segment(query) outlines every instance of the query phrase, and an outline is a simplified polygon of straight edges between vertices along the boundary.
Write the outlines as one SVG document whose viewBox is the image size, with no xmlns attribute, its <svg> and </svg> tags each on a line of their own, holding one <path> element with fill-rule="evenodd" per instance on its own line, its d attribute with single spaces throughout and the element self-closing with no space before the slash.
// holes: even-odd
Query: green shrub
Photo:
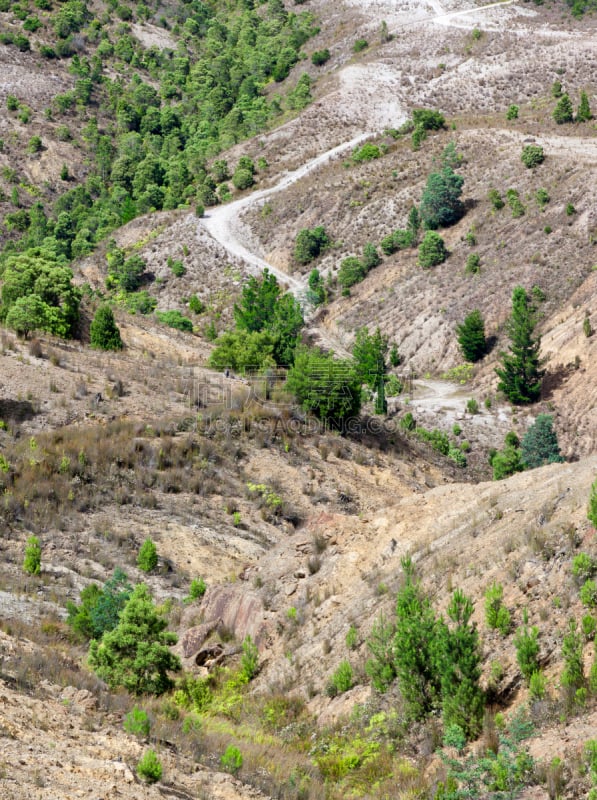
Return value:
<svg viewBox="0 0 597 800">
<path fill-rule="evenodd" d="M 519 108 L 517 105 L 511 104 L 508 109 L 506 116 L 507 120 L 514 120 L 518 118 L 519 112 Z"/>
<path fill-rule="evenodd" d="M 485 354 L 487 347 L 484 320 L 479 310 L 473 310 L 464 320 L 462 324 L 458 325 L 456 329 L 458 341 L 461 351 L 466 361 L 473 363 L 481 359 Z"/>
<path fill-rule="evenodd" d="M 582 603 L 589 608 L 593 609 L 597 607 L 597 583 L 591 579 L 587 579 L 580 590 L 580 598 Z"/>
<path fill-rule="evenodd" d="M 553 113 L 553 118 L 557 124 L 565 124 L 573 121 L 574 116 L 572 103 L 568 94 L 563 94 L 558 101 Z"/>
<path fill-rule="evenodd" d="M 331 677 L 330 683 L 339 694 L 344 693 L 353 687 L 353 672 L 350 664 L 347 660 L 343 660 Z"/>
<path fill-rule="evenodd" d="M 448 458 L 454 462 L 458 468 L 465 468 L 467 465 L 467 461 L 466 457 L 461 449 L 457 447 L 450 447 L 448 453 Z"/>
<path fill-rule="evenodd" d="M 244 640 L 242 646 L 241 671 L 249 682 L 259 671 L 259 656 L 258 649 L 250 635 L 247 635 Z"/>
<path fill-rule="evenodd" d="M 353 152 L 352 157 L 352 161 L 355 163 L 361 163 L 366 162 L 380 158 L 382 153 L 379 147 L 373 143 L 367 142 Z"/>
<path fill-rule="evenodd" d="M 485 594 L 485 616 L 488 627 L 499 630 L 503 636 L 507 635 L 510 629 L 511 623 L 511 618 L 510 613 L 507 608 L 502 605 L 503 589 L 502 584 L 493 583 L 487 590 Z"/>
<path fill-rule="evenodd" d="M 428 230 L 419 246 L 418 253 L 418 265 L 424 268 L 429 268 L 440 264 L 444 262 L 449 255 L 444 242 L 438 233 L 432 230 Z"/>
<path fill-rule="evenodd" d="M 561 455 L 556 433 L 553 429 L 553 416 L 548 414 L 539 414 L 535 422 L 529 428 L 522 440 L 521 444 L 522 458 L 527 468 L 532 469 L 551 463 L 560 463 L 564 460 Z"/>
<path fill-rule="evenodd" d="M 445 126 L 445 118 L 440 112 L 430 109 L 414 109 L 412 117 L 415 127 L 418 126 L 426 130 L 439 130 Z"/>
<path fill-rule="evenodd" d="M 157 549 L 153 541 L 148 537 L 142 544 L 137 557 L 137 566 L 145 572 L 151 572 L 158 565 L 158 558 Z"/>
<path fill-rule="evenodd" d="M 578 583 L 583 583 L 594 576 L 597 571 L 597 559 L 595 559 L 587 553 L 582 552 L 574 556 L 572 563 L 572 572 L 575 578 Z"/>
<path fill-rule="evenodd" d="M 596 529 L 597 527 L 597 478 L 593 483 L 591 487 L 590 495 L 587 510 L 587 517 Z"/>
<path fill-rule="evenodd" d="M 445 747 L 454 747 L 459 753 L 463 750 L 466 744 L 467 740 L 466 736 L 461 726 L 456 723 L 454 723 L 447 726 L 445 730 L 442 742 Z"/>
<path fill-rule="evenodd" d="M 474 398 L 470 398 L 466 404 L 466 409 L 467 413 L 473 414 L 477 414 L 479 410 L 479 406 L 478 401 Z"/>
<path fill-rule="evenodd" d="M 539 653 L 538 634 L 538 628 L 535 626 L 529 628 L 527 624 L 526 610 L 525 612 L 523 626 L 519 627 L 515 635 L 513 640 L 516 651 L 517 660 L 521 673 L 528 684 L 533 673 L 540 671 L 537 658 Z"/>
<path fill-rule="evenodd" d="M 321 66 L 327 62 L 331 57 L 329 49 L 325 49 L 316 51 L 312 54 L 311 59 L 312 63 L 316 66 Z"/>
<path fill-rule="evenodd" d="M 29 141 L 27 149 L 29 153 L 34 154 L 39 152 L 43 149 L 43 145 L 41 137 L 36 135 L 31 137 Z"/>
<path fill-rule="evenodd" d="M 168 265 L 175 277 L 183 277 L 186 273 L 186 269 L 181 259 L 174 260 L 168 257 Z"/>
<path fill-rule="evenodd" d="M 202 314 L 205 310 L 205 305 L 197 295 L 198 294 L 193 294 L 189 299 L 188 304 L 189 308 L 193 313 L 198 314 Z"/>
<path fill-rule="evenodd" d="M 420 210 L 421 219 L 426 227 L 434 230 L 440 227 L 446 227 L 458 221 L 464 213 L 464 206 L 460 198 L 464 181 L 463 177 L 454 172 L 450 166 L 444 166 L 440 172 L 434 172 L 429 175 L 421 197 Z"/>
<path fill-rule="evenodd" d="M 127 294 L 125 298 L 125 304 L 128 311 L 132 314 L 138 313 L 144 315 L 149 315 L 154 311 L 157 305 L 157 300 L 149 294 L 145 289 L 141 291 Z"/>
<path fill-rule="evenodd" d="M 524 165 L 530 169 L 542 164 L 545 158 L 544 152 L 542 147 L 538 145 L 531 145 L 525 145 L 521 154 L 521 159 Z"/>
<path fill-rule="evenodd" d="M 471 253 L 467 258 L 465 270 L 467 274 L 478 274 L 480 271 L 480 256 L 476 253 Z"/>
<path fill-rule="evenodd" d="M 121 338 L 120 331 L 116 323 L 112 309 L 107 305 L 101 305 L 96 312 L 90 327 L 90 343 L 93 348 L 105 350 L 119 350 L 123 348 L 123 343 Z"/>
<path fill-rule="evenodd" d="M 236 773 L 241 769 L 243 762 L 243 757 L 241 751 L 235 746 L 229 745 L 226 749 L 220 760 L 221 765 L 224 770 L 232 774 Z"/>
<path fill-rule="evenodd" d="M 351 256 L 342 260 L 337 278 L 340 285 L 344 288 L 349 288 L 362 280 L 366 274 L 366 270 L 362 261 L 357 256 Z"/>
<path fill-rule="evenodd" d="M 530 697 L 534 700 L 540 700 L 544 699 L 546 692 L 546 679 L 544 673 L 540 670 L 533 672 L 530 677 L 529 684 L 529 691 Z"/>
<path fill-rule="evenodd" d="M 190 584 L 188 598 L 189 601 L 193 601 L 202 597 L 206 593 L 207 586 L 202 577 L 192 580 Z"/>
<path fill-rule="evenodd" d="M 356 648 L 358 641 L 358 633 L 357 628 L 351 624 L 345 638 L 345 642 L 347 649 L 352 650 Z"/>
<path fill-rule="evenodd" d="M 561 677 L 561 685 L 575 691 L 584 687 L 585 682 L 583 658 L 583 643 L 581 634 L 578 630 L 576 620 L 569 619 L 567 633 L 564 635 L 562 643 L 562 655 L 564 662 L 564 667 Z"/>
<path fill-rule="evenodd" d="M 172 328 L 185 332 L 191 333 L 193 330 L 193 324 L 191 320 L 176 309 L 162 312 L 156 312 L 156 316 L 160 322 L 161 322 Z"/>
<path fill-rule="evenodd" d="M 540 210 L 543 210 L 545 206 L 550 202 L 550 197 L 546 189 L 541 188 L 536 191 L 535 198 Z"/>
<path fill-rule="evenodd" d="M 571 203 L 566 204 L 566 215 L 568 216 L 572 216 L 577 213 L 576 212 L 575 206 Z"/>
<path fill-rule="evenodd" d="M 238 166 L 232 177 L 232 182 L 236 189 L 241 190 L 241 191 L 250 188 L 255 183 L 253 173 L 249 170 Z"/>
<path fill-rule="evenodd" d="M 356 53 L 362 52 L 364 50 L 369 46 L 367 39 L 361 38 L 355 41 L 352 48 L 353 52 Z"/>
<path fill-rule="evenodd" d="M 23 563 L 23 571 L 31 575 L 39 575 L 41 571 L 41 546 L 39 540 L 36 536 L 30 536 L 27 541 Z"/>
<path fill-rule="evenodd" d="M 412 413 L 409 411 L 402 417 L 399 424 L 402 429 L 406 431 L 414 431 L 416 428 L 416 422 Z"/>
<path fill-rule="evenodd" d="M 524 215 L 526 210 L 525 207 L 520 199 L 518 191 L 514 189 L 508 189 L 506 195 L 508 204 L 511 210 L 513 218 L 518 218 Z"/>
<path fill-rule="evenodd" d="M 488 198 L 492 205 L 495 210 L 501 210 L 505 204 L 502 198 L 500 192 L 493 188 L 488 191 Z"/>
<path fill-rule="evenodd" d="M 137 764 L 137 774 L 148 783 L 155 783 L 161 779 L 163 772 L 162 765 L 153 749 L 148 749 Z"/>
<path fill-rule="evenodd" d="M 323 226 L 318 226 L 312 229 L 302 229 L 296 237 L 294 252 L 294 257 L 299 264 L 305 265 L 319 256 L 330 244 L 329 238 Z"/>
<path fill-rule="evenodd" d="M 591 641 L 595 639 L 595 635 L 597 631 L 597 620 L 592 614 L 587 614 L 582 616 L 581 623 L 581 627 L 584 638 L 588 641 Z"/>
<path fill-rule="evenodd" d="M 127 733 L 131 734 L 140 738 L 145 738 L 149 737 L 151 725 L 148 715 L 144 710 L 135 706 L 130 712 L 126 714 L 123 725 L 124 729 Z"/>
<path fill-rule="evenodd" d="M 17 111 L 20 105 L 18 98 L 12 94 L 8 94 L 6 100 L 6 106 L 9 111 Z"/>
</svg>

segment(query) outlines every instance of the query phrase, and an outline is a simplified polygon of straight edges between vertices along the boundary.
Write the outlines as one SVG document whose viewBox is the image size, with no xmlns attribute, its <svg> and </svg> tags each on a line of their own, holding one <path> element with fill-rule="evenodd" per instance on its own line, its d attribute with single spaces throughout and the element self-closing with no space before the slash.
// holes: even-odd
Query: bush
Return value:
<svg viewBox="0 0 597 800">
<path fill-rule="evenodd" d="M 429 268 L 443 263 L 448 258 L 448 253 L 443 240 L 439 234 L 434 231 L 430 230 L 426 232 L 418 250 L 418 265 L 424 268 Z"/>
<path fill-rule="evenodd" d="M 592 578 L 597 570 L 597 560 L 588 554 L 583 552 L 581 552 L 574 557 L 572 563 L 572 572 L 577 582 L 582 583 L 591 578 Z"/>
<path fill-rule="evenodd" d="M 589 608 L 593 609 L 597 607 L 597 583 L 593 580 L 590 579 L 585 581 L 580 590 L 580 598 L 582 603 Z"/>
<path fill-rule="evenodd" d="M 162 766 L 154 750 L 148 749 L 138 763 L 136 771 L 138 775 L 149 783 L 155 783 L 161 779 L 163 772 Z"/>
<path fill-rule="evenodd" d="M 524 625 L 519 628 L 514 637 L 514 643 L 518 665 L 523 676 L 528 684 L 530 681 L 532 674 L 539 670 L 539 666 L 537 658 L 539 653 L 538 634 L 538 628 L 535 626 L 528 628 L 527 621 L 526 612 L 525 610 Z"/>
<path fill-rule="evenodd" d="M 148 589 L 144 584 L 138 584 L 120 615 L 119 623 L 115 629 L 104 634 L 100 643 L 96 639 L 91 642 L 88 660 L 91 667 L 101 679 L 106 681 L 112 689 L 119 686 L 136 695 L 148 693 L 160 695 L 172 688 L 173 682 L 167 673 L 181 669 L 180 660 L 170 651 L 170 646 L 177 642 L 176 635 L 166 631 L 167 622 L 156 610 Z"/>
<path fill-rule="evenodd" d="M 181 260 L 172 260 L 170 257 L 168 260 L 168 265 L 175 277 L 183 277 L 186 273 L 186 268 Z"/>
<path fill-rule="evenodd" d="M 433 230 L 442 227 L 446 227 L 455 223 L 461 218 L 464 212 L 464 206 L 460 199 L 464 178 L 453 171 L 452 167 L 444 166 L 441 171 L 430 174 L 423 192 L 420 207 L 421 219 L 426 227 Z"/>
<path fill-rule="evenodd" d="M 206 593 L 207 586 L 203 578 L 192 579 L 189 589 L 188 600 L 193 601 L 200 598 Z"/>
<path fill-rule="evenodd" d="M 528 168 L 534 168 L 544 162 L 545 157 L 543 148 L 538 145 L 533 145 L 532 144 L 524 146 L 521 155 L 521 162 Z"/>
<path fill-rule="evenodd" d="M 485 354 L 487 347 L 484 322 L 483 318 L 479 310 L 474 310 L 464 319 L 463 323 L 457 326 L 457 336 L 460 348 L 466 361 L 473 363 L 481 359 Z"/>
<path fill-rule="evenodd" d="M 479 273 L 480 269 L 480 256 L 476 253 L 470 253 L 467 259 L 465 270 L 467 274 L 475 274 Z"/>
<path fill-rule="evenodd" d="M 294 256 L 298 263 L 305 265 L 319 256 L 329 245 L 330 241 L 323 226 L 319 226 L 313 229 L 302 229 L 297 236 L 295 243 Z"/>
<path fill-rule="evenodd" d="M 597 479 L 592 483 L 591 490 L 587 510 L 587 517 L 596 529 L 597 527 Z"/>
<path fill-rule="evenodd" d="M 178 310 L 169 310 L 164 312 L 156 311 L 156 316 L 158 320 L 172 328 L 185 332 L 193 333 L 193 325 L 192 321 Z"/>
<path fill-rule="evenodd" d="M 353 684 L 353 674 L 351 665 L 347 660 L 343 660 L 331 677 L 330 683 L 335 689 L 336 693 L 340 694 L 345 692 L 352 688 Z"/>
<path fill-rule="evenodd" d="M 572 103 L 568 94 L 563 94 L 556 105 L 553 114 L 553 118 L 557 124 L 564 124 L 573 121 L 573 108 Z"/>
<path fill-rule="evenodd" d="M 492 204 L 493 208 L 496 210 L 501 210 L 505 204 L 502 198 L 500 192 L 493 188 L 488 191 L 488 198 Z"/>
<path fill-rule="evenodd" d="M 518 118 L 519 112 L 519 107 L 513 104 L 508 107 L 506 116 L 507 120 L 514 120 Z"/>
<path fill-rule="evenodd" d="M 258 649 L 250 635 L 247 635 L 244 640 L 242 646 L 241 671 L 249 682 L 259 671 L 259 656 Z"/>
<path fill-rule="evenodd" d="M 361 38 L 355 41 L 352 48 L 353 52 L 356 53 L 362 52 L 364 50 L 369 46 L 367 39 Z"/>
<path fill-rule="evenodd" d="M 137 559 L 137 566 L 145 572 L 151 572 L 158 565 L 158 559 L 157 548 L 151 539 L 147 538 L 143 543 L 139 551 Z"/>
<path fill-rule="evenodd" d="M 553 416 L 548 414 L 539 414 L 534 424 L 530 426 L 521 443 L 522 458 L 527 468 L 532 469 L 551 463 L 559 463 L 564 461 L 561 455 L 556 433 L 553 429 Z"/>
<path fill-rule="evenodd" d="M 254 183 L 253 173 L 248 169 L 237 167 L 232 177 L 232 182 L 236 189 L 243 190 L 250 188 Z"/>
<path fill-rule="evenodd" d="M 379 147 L 372 143 L 368 142 L 355 150 L 352 155 L 352 161 L 355 163 L 362 163 L 377 159 L 381 157 L 381 151 Z"/>
<path fill-rule="evenodd" d="M 23 571 L 31 575 L 39 575 L 41 571 L 41 548 L 39 540 L 36 536 L 30 536 L 27 541 L 23 563 Z"/>
<path fill-rule="evenodd" d="M 487 590 L 485 594 L 485 614 L 486 622 L 489 628 L 499 630 L 501 634 L 505 636 L 509 632 L 511 621 L 510 612 L 502 605 L 503 589 L 502 584 L 493 583 Z"/>
<path fill-rule="evenodd" d="M 97 309 L 90 327 L 90 343 L 93 348 L 105 350 L 119 350 L 123 348 L 123 344 L 118 326 L 117 327 L 112 309 L 107 305 L 102 305 Z"/>
<path fill-rule="evenodd" d="M 321 66 L 327 62 L 330 58 L 330 52 L 328 48 L 316 51 L 312 54 L 311 59 L 313 65 L 317 66 Z"/>
<path fill-rule="evenodd" d="M 439 130 L 445 126 L 445 118 L 440 112 L 429 109 L 415 109 L 413 112 L 413 122 L 415 127 L 420 127 L 426 130 Z"/>
<path fill-rule="evenodd" d="M 222 768 L 227 772 L 234 774 L 241 769 L 243 762 L 243 757 L 241 751 L 236 747 L 230 744 L 226 749 L 220 760 Z"/>
<path fill-rule="evenodd" d="M 144 710 L 135 706 L 125 717 L 123 727 L 126 732 L 140 738 L 145 738 L 149 737 L 151 725 L 148 715 Z"/>
<path fill-rule="evenodd" d="M 366 270 L 362 261 L 355 256 L 351 256 L 344 259 L 341 263 L 337 278 L 340 285 L 344 288 L 349 288 L 363 280 L 366 274 Z"/>
<path fill-rule="evenodd" d="M 27 149 L 29 153 L 34 154 L 39 152 L 43 149 L 43 145 L 41 137 L 36 135 L 31 137 L 29 141 Z"/>
</svg>

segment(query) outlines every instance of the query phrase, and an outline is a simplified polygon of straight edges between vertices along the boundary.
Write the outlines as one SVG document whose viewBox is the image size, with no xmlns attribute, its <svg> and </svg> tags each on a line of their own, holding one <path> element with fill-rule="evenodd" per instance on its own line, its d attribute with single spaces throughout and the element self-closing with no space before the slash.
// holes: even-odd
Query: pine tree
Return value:
<svg viewBox="0 0 597 800">
<path fill-rule="evenodd" d="M 563 124 L 573 121 L 573 108 L 572 103 L 568 94 L 563 94 L 559 100 L 553 112 L 553 117 L 557 124 Z"/>
<path fill-rule="evenodd" d="M 128 691 L 136 695 L 147 693 L 159 695 L 172 688 L 173 683 L 167 672 L 180 670 L 180 660 L 168 648 L 177 642 L 176 634 L 166 631 L 167 622 L 156 610 L 148 589 L 144 584 L 138 584 L 121 614 L 119 624 L 115 629 L 104 634 L 101 641 L 92 641 L 89 654 L 89 664 L 99 677 L 107 682 L 111 688 L 122 686 Z"/>
<path fill-rule="evenodd" d="M 439 172 L 430 174 L 422 196 L 420 208 L 420 217 L 426 228 L 431 229 L 448 226 L 458 221 L 464 212 L 464 207 L 460 199 L 464 178 L 454 172 L 451 167 L 446 166 Z"/>
<path fill-rule="evenodd" d="M 540 414 L 533 425 L 529 428 L 522 440 L 521 446 L 522 452 L 522 459 L 527 468 L 532 469 L 550 463 L 555 463 L 563 461 L 560 451 L 556 433 L 553 427 L 553 416 L 548 414 Z"/>
<path fill-rule="evenodd" d="M 414 566 L 410 558 L 404 558 L 401 563 L 405 573 L 405 585 L 397 594 L 396 615 L 396 632 L 394 650 L 394 665 L 401 693 L 407 707 L 409 715 L 416 719 L 421 719 L 436 706 L 440 698 L 440 680 L 438 641 L 438 623 L 428 598 L 423 592 L 414 575 Z"/>
<path fill-rule="evenodd" d="M 484 706 L 484 696 L 479 684 L 481 672 L 481 656 L 478 633 L 475 624 L 469 622 L 473 612 L 473 603 L 461 590 L 456 590 L 447 611 L 449 619 L 454 623 L 452 628 L 446 627 L 442 638 L 441 677 L 442 711 L 444 727 L 457 724 L 462 729 L 468 739 L 474 738 L 480 730 Z"/>
<path fill-rule="evenodd" d="M 122 349 L 123 345 L 119 329 L 115 321 L 114 315 L 111 308 L 107 305 L 103 305 L 98 308 L 90 327 L 90 336 L 91 346 L 98 349 L 109 350 L 117 350 Z"/>
<path fill-rule="evenodd" d="M 578 106 L 576 118 L 578 122 L 588 121 L 592 119 L 592 115 L 588 99 L 586 92 L 582 91 L 581 93 L 579 106 Z"/>
<path fill-rule="evenodd" d="M 379 390 L 379 384 L 386 372 L 386 366 L 385 359 L 388 347 L 387 339 L 383 336 L 378 328 L 374 334 L 369 335 L 368 327 L 364 327 L 357 331 L 352 353 L 356 363 L 356 372 L 363 383 L 369 386 L 370 390 Z"/>
<path fill-rule="evenodd" d="M 41 554 L 42 556 L 41 546 L 39 540 L 36 536 L 30 536 L 27 541 L 23 563 L 23 569 L 27 574 L 34 575 L 39 575 L 41 571 Z"/>
<path fill-rule="evenodd" d="M 543 372 L 540 368 L 539 348 L 540 350 L 540 337 L 533 338 L 535 324 L 535 311 L 524 288 L 519 286 L 514 289 L 512 297 L 512 313 L 508 326 L 508 330 L 511 341 L 510 352 L 501 354 L 503 367 L 495 370 L 500 379 L 498 390 L 502 391 L 513 404 L 529 404 L 537 401 L 540 395 Z"/>
<path fill-rule="evenodd" d="M 458 341 L 463 355 L 466 360 L 470 362 L 475 362 L 482 358 L 485 353 L 487 345 L 485 335 L 485 327 L 483 318 L 479 310 L 473 310 L 464 320 L 462 324 L 457 326 Z"/>
</svg>

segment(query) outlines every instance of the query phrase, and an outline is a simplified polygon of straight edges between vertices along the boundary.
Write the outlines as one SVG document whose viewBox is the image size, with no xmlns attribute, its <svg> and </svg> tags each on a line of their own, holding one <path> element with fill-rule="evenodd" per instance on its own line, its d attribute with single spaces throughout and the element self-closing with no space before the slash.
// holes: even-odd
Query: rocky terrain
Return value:
<svg viewBox="0 0 597 800">
<path fill-rule="evenodd" d="M 312 76 L 312 102 L 221 154 L 232 165 L 244 154 L 267 161 L 253 191 L 233 190 L 233 201 L 207 208 L 201 219 L 187 207 L 138 215 L 73 264 L 74 282 L 86 290 L 78 339 L 67 341 L 43 334 L 29 342 L 3 330 L 0 450 L 3 487 L 0 575 L 0 793 L 3 798 L 313 798 L 359 797 L 460 798 L 461 794 L 441 794 L 451 758 L 480 759 L 491 748 L 511 757 L 504 739 L 522 718 L 528 728 L 523 747 L 535 761 L 524 781 L 506 786 L 497 775 L 467 797 L 576 798 L 588 796 L 592 776 L 584 747 L 597 730 L 595 698 L 590 692 L 574 706 L 562 685 L 562 642 L 570 622 L 587 616 L 571 566 L 580 552 L 597 560 L 595 529 L 587 518 L 587 502 L 597 474 L 597 335 L 587 336 L 585 319 L 597 329 L 597 212 L 591 190 L 597 179 L 597 127 L 594 120 L 558 125 L 553 119 L 553 83 L 559 79 L 576 106 L 583 90 L 597 114 L 594 16 L 573 17 L 565 4 L 345 1 L 309 0 L 287 10 L 309 9 L 320 27 L 286 80 L 292 88 L 303 71 Z M 208 367 L 213 335 L 229 328 L 242 287 L 266 265 L 301 301 L 314 264 L 330 283 L 330 303 L 307 312 L 307 337 L 342 356 L 349 353 L 358 327 L 379 328 L 399 349 L 406 391 L 390 402 L 387 418 L 374 417 L 368 405 L 359 428 L 344 435 L 318 427 L 286 403 L 268 405 L 264 383 L 216 373 Z M 471 598 L 482 648 L 481 684 L 489 699 L 481 734 L 462 751 L 443 739 L 438 714 L 403 730 L 400 692 L 376 693 L 365 668 L 379 614 L 392 619 L 408 555 L 434 608 L 444 615 L 455 587 Z M 146 582 L 179 641 L 174 647 L 188 676 L 211 679 L 214 704 L 204 713 L 185 706 L 172 695 L 136 698 L 110 689 L 89 669 L 86 647 L 66 624 L 67 608 L 92 582 L 102 586 L 119 566 L 133 583 Z M 43 110 L 75 83 L 68 59 L 42 60 L 37 50 L 47 32 L 32 33 L 33 53 L 0 43 L 2 215 L 15 211 L 8 198 L 16 185 L 27 209 L 33 196 L 49 202 L 60 194 L 60 165 L 67 163 L 75 181 L 84 179 L 89 164 L 81 131 L 65 142 L 54 137 L 59 122 Z M 465 215 L 442 233 L 450 256 L 432 271 L 419 268 L 414 248 L 390 255 L 346 294 L 334 284 L 342 260 L 399 228 L 452 141 L 464 181 Z M 206 306 L 189 334 L 115 304 L 124 350 L 110 354 L 89 348 L 89 324 L 108 273 L 107 253 L 114 245 L 144 258 L 158 310 L 186 309 L 192 293 Z M 512 288 L 535 289 L 546 374 L 540 402 L 519 409 L 497 393 L 495 369 L 506 344 Z M 493 482 L 487 454 L 513 429 L 520 435 L 542 413 L 551 413 L 565 460 Z M 494 346 L 463 380 L 455 327 L 474 308 L 481 309 Z M 533 697 L 519 670 L 513 634 L 531 625 L 538 628 L 539 661 L 547 686 L 542 698 Z M 467 468 L 461 469 L 399 425 L 408 410 L 419 423 L 467 443 Z M 417 107 L 440 109 L 447 123 L 416 148 L 398 130 Z M 299 266 L 292 253 L 299 230 L 324 225 L 333 244 L 313 265 Z M 500 583 L 513 621 L 508 637 L 486 627 L 484 593 L 492 583 Z M 132 33 L 144 48 L 175 48 L 179 30 L 159 25 L 156 17 L 131 22 Z M 248 635 L 258 644 L 260 670 L 247 687 L 230 685 Z M 489 202 L 489 189 L 517 189 L 527 210 L 519 218 Z M 146 748 L 155 748 L 164 769 L 161 781 L 147 785 L 135 770 Z M 135 704 L 146 709 L 152 725 L 149 736 L 126 733 L 122 723 Z M 26 540 L 34 533 L 42 544 L 41 574 L 26 575 L 22 568 Z M 157 544 L 159 566 L 148 575 L 136 563 L 140 545 L 149 537 Z M 355 679 L 348 691 L 330 691 L 331 677 L 347 659 Z M 521 150 L 529 142 L 543 146 L 546 160 L 533 170 L 522 165 Z M 355 164 L 350 154 L 366 140 L 381 147 L 381 157 Z M 28 122 L 4 113 L 9 94 L 32 110 Z M 230 744 L 242 750 L 243 766 L 227 771 L 220 758 Z M 590 673 L 595 647 L 590 633 L 581 644 L 585 675 Z M 208 586 L 203 598 L 189 598 L 189 583 L 201 576 Z M 21 30 L 12 10 L 2 10 L 0 30 Z M 41 153 L 27 153 L 26 140 L 38 133 L 46 144 Z M 473 275 L 464 268 L 471 251 L 479 254 L 480 270 Z M 326 46 L 331 58 L 318 68 L 309 57 Z M 185 274 L 175 277 L 167 259 L 182 260 Z M 470 397 L 479 400 L 478 413 L 466 411 Z M 517 119 L 505 119 L 510 105 L 520 107 Z M 538 203 L 537 190 L 545 188 L 550 201 Z M 4 226 L 5 242 L 15 240 L 15 230 Z"/>
</svg>

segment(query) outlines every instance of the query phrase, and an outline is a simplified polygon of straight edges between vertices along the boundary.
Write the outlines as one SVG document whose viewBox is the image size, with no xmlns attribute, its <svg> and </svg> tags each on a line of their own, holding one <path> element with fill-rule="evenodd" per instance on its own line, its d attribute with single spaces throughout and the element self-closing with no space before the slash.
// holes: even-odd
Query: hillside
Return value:
<svg viewBox="0 0 597 800">
<path fill-rule="evenodd" d="M 591 799 L 597 787 L 596 620 L 597 542 L 589 502 L 597 476 L 597 213 L 590 188 L 597 182 L 597 124 L 579 112 L 583 92 L 596 115 L 595 19 L 590 2 L 560 3 L 358 0 L 102 2 L 0 1 L 0 252 L 2 393 L 0 397 L 0 795 L 4 798 L 116 797 L 460 800 L 464 798 Z M 517 285 L 529 294 L 545 374 L 537 402 L 514 406 L 498 388 L 496 370 L 508 345 L 512 294 Z M 118 678 L 100 653 L 124 623 L 139 584 L 147 584 L 160 620 L 139 635 L 143 645 L 165 625 L 181 669 L 163 674 L 140 660 Z M 394 246 L 387 236 L 409 229 L 412 205 L 421 208 L 429 176 L 448 166 L 464 180 L 456 219 L 437 228 L 448 251 L 443 263 L 422 268 L 417 239 Z M 363 327 L 381 332 L 400 357 L 385 356 L 388 412 L 378 413 L 379 383 L 358 379 L 358 414 L 325 417 L 313 400 L 336 399 L 336 381 L 353 372 L 352 351 Z M 494 480 L 496 449 L 510 456 L 541 414 L 550 414 L 563 460 Z M 281 351 L 299 362 L 309 343 L 349 360 L 298 401 Z M 474 308 L 483 314 L 488 347 L 476 364 L 465 365 L 455 329 Z M 112 309 L 124 346 L 111 352 L 93 345 L 93 319 L 107 305 Z M 256 293 L 265 268 L 275 281 L 272 330 L 240 326 L 271 301 Z M 256 373 L 213 360 L 227 335 L 240 337 L 232 356 L 265 357 Z M 326 242 L 316 257 L 297 258 L 298 234 L 322 227 Z M 347 286 L 345 258 L 363 259 L 369 243 L 380 258 Z M 149 749 L 156 751 L 164 772 L 139 774 L 138 764 Z M 576 120 L 557 123 L 553 111 L 567 92 Z M 542 147 L 544 160 L 529 169 L 520 157 L 527 146 Z M 33 536 L 42 548 L 40 570 L 26 568 Z M 442 118 L 422 133 L 416 119 L 421 108 Z M 155 566 L 138 557 L 148 538 L 158 550 Z M 488 593 L 502 610 L 499 624 L 489 625 Z M 315 268 L 322 276 L 317 303 L 309 280 Z"/>
</svg>

